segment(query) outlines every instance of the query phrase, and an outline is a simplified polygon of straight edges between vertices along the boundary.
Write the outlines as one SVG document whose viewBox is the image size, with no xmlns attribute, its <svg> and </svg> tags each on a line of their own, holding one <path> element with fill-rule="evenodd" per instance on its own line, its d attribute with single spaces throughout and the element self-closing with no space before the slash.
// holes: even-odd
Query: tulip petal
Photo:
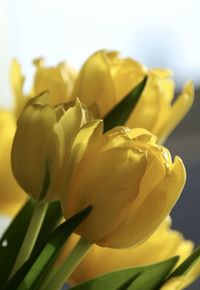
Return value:
<svg viewBox="0 0 200 290">
<path fill-rule="evenodd" d="M 116 102 L 118 102 L 129 93 L 135 87 L 143 80 L 147 72 L 147 68 L 136 61 L 130 58 L 126 58 L 126 59 L 119 58 L 118 54 L 116 54 L 115 57 L 111 58 L 110 60 L 111 74 L 113 78 L 115 86 L 116 96 Z M 109 58 L 109 53 L 108 56 Z"/>
<path fill-rule="evenodd" d="M 134 214 L 130 208 L 135 207 L 134 203 L 128 207 L 124 209 L 124 214 L 119 218 L 117 229 L 99 242 L 99 245 L 119 248 L 122 247 L 128 247 L 134 244 L 134 245 L 146 239 L 158 226 L 166 216 L 167 216 L 177 200 L 183 188 L 186 179 L 184 166 L 180 158 L 176 156 L 173 167 L 169 173 L 157 187 L 150 192 L 144 201 Z"/>
<path fill-rule="evenodd" d="M 126 123 L 127 126 L 131 128 L 137 128 L 135 127 L 144 128 L 148 130 L 151 131 L 154 126 L 158 116 L 159 92 L 160 86 L 159 88 L 158 78 L 151 72 L 149 72 L 146 85 L 141 95 L 139 100 L 136 105 L 133 112 Z"/>
<path fill-rule="evenodd" d="M 136 196 L 139 183 L 144 173 L 146 162 L 143 153 L 139 154 L 131 150 L 127 154 L 127 149 L 120 149 L 116 148 L 94 155 L 93 159 L 89 158 L 85 158 L 80 162 L 78 170 L 74 175 L 74 180 L 72 179 L 70 188 L 69 189 L 70 195 L 69 195 L 66 207 L 67 207 L 65 214 L 72 215 L 81 208 L 89 204 L 94 206 L 90 216 L 80 226 L 78 232 L 83 234 L 91 241 L 98 242 L 103 236 L 108 234 L 110 230 L 114 226 L 116 221 L 124 208 L 136 198 L 133 194 L 133 187 Z M 137 171 L 136 175 L 132 174 Z"/>
<path fill-rule="evenodd" d="M 162 79 L 168 78 L 173 76 L 173 72 L 169 69 L 163 68 L 155 68 L 151 70 L 152 72 L 160 78 L 164 78 Z"/>
<path fill-rule="evenodd" d="M 99 137 L 102 134 L 103 128 L 102 120 L 94 120 L 84 125 L 77 134 L 74 140 L 69 157 L 68 161 L 64 163 L 64 165 L 62 171 L 62 176 L 66 178 L 62 178 L 61 185 L 61 197 L 62 201 L 61 205 L 65 207 L 65 206 L 67 202 L 67 193 L 69 185 L 69 182 L 73 175 L 74 171 L 76 167 L 79 163 L 87 148 L 92 143 L 96 142 Z"/>
<path fill-rule="evenodd" d="M 73 95 L 74 97 L 78 97 L 89 109 L 96 117 L 104 116 L 112 107 L 115 102 L 116 102 L 115 91 L 114 85 L 110 70 L 108 58 L 106 55 L 106 51 L 99 51 L 92 55 L 86 62 L 83 66 L 76 81 L 74 90 Z"/>
<path fill-rule="evenodd" d="M 110 149 L 114 147 L 117 148 L 132 148 L 132 150 L 141 151 L 141 147 L 140 150 L 137 146 L 137 142 L 140 142 L 140 146 L 141 145 L 143 141 L 145 145 L 148 141 L 149 144 L 153 143 L 154 145 L 157 138 L 148 131 L 142 128 L 129 129 L 128 127 L 124 127 L 120 126 L 122 127 L 116 127 L 104 134 L 102 139 L 104 139 L 104 145 L 102 141 L 101 147 L 102 146 L 101 152 Z"/>
<path fill-rule="evenodd" d="M 194 87 L 192 82 L 189 82 L 185 84 L 183 91 L 179 96 L 173 105 L 170 112 L 168 116 L 168 121 L 165 122 L 159 133 L 159 141 L 160 143 L 164 143 L 164 142 L 169 135 L 189 111 L 193 103 L 194 99 Z"/>
<path fill-rule="evenodd" d="M 61 168 L 66 162 L 68 165 L 71 147 L 76 136 L 81 126 L 86 122 L 85 118 L 85 114 L 82 106 L 79 100 L 77 99 L 73 104 L 72 102 L 70 107 L 68 107 L 66 112 L 62 104 L 57 110 L 57 115 L 58 120 L 53 127 L 52 133 L 48 139 L 48 144 L 47 153 L 49 157 L 52 161 L 51 162 L 51 172 L 52 176 L 57 175 L 57 172 L 60 172 L 60 176 L 58 176 L 58 179 L 54 179 L 55 183 L 52 183 L 51 186 L 49 196 L 53 197 L 55 195 L 60 191 L 60 184 L 63 177 L 63 168 L 61 171 Z M 59 108 L 61 112 L 58 112 Z"/>
<path fill-rule="evenodd" d="M 159 136 L 160 134 L 160 132 L 168 120 L 171 109 L 171 103 L 174 97 L 175 84 L 173 83 L 175 82 L 170 79 L 160 79 L 159 82 L 160 90 L 159 88 L 159 93 L 158 106 L 157 108 L 158 112 L 157 119 L 151 132 L 156 135 Z"/>
<path fill-rule="evenodd" d="M 13 171 L 16 178 L 20 185 L 24 188 L 27 193 L 29 193 L 35 197 L 38 197 L 41 193 L 42 185 L 44 176 L 44 172 L 46 163 L 45 157 L 45 153 L 47 142 L 48 137 L 52 128 L 56 121 L 55 113 L 52 108 L 46 106 L 42 106 L 37 104 L 33 104 L 33 105 L 26 108 L 23 112 L 18 121 L 18 128 L 14 140 L 12 150 L 12 154 L 11 159 Z M 24 144 L 29 144 L 28 148 L 24 148 Z"/>
<path fill-rule="evenodd" d="M 76 75 L 75 71 L 71 67 L 66 64 L 62 63 L 54 67 L 45 67 L 43 59 L 38 59 L 33 62 L 34 63 L 36 67 L 36 71 L 32 90 L 32 94 L 35 95 L 39 94 L 43 91 L 44 91 L 48 90 L 51 97 L 51 105 L 55 105 L 62 102 L 66 102 L 70 100 L 73 86 Z"/>
</svg>

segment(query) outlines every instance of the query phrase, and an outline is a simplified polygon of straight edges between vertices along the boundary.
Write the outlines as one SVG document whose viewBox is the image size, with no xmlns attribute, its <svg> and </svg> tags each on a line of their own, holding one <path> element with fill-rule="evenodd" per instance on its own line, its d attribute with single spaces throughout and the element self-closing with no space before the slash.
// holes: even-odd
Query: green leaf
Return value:
<svg viewBox="0 0 200 290">
<path fill-rule="evenodd" d="M 103 290 L 107 289 L 112 290 L 134 290 L 139 289 L 139 290 L 143 289 L 148 290 L 155 290 L 157 285 L 160 285 L 163 280 L 165 280 L 175 265 L 179 257 L 173 257 L 173 258 L 157 264 L 146 266 L 122 270 L 110 273 L 104 275 L 91 280 L 89 280 L 70 289 L 73 290 Z"/>
<path fill-rule="evenodd" d="M 147 81 L 147 75 L 142 82 L 138 85 L 124 98 L 105 116 L 104 121 L 104 132 L 105 132 L 111 129 L 116 126 L 120 126 L 125 124 L 138 101 L 143 91 Z"/>
<path fill-rule="evenodd" d="M 169 279 L 172 278 L 180 276 L 187 274 L 187 273 L 194 265 L 195 264 L 200 260 L 200 247 L 197 247 L 190 256 L 175 269 L 170 276 Z"/>
<path fill-rule="evenodd" d="M 32 260 L 31 257 L 29 259 L 19 270 L 13 277 L 5 288 L 5 290 L 12 290 L 14 289 L 19 290 L 30 289 L 28 290 L 38 289 L 34 287 L 36 287 L 40 281 L 54 261 L 59 251 L 66 241 L 67 239 L 79 224 L 87 217 L 91 210 L 91 206 L 90 206 L 77 214 L 56 228 L 54 232 L 50 236 L 48 241 L 35 261 Z"/>
<path fill-rule="evenodd" d="M 130 290 L 142 290 L 140 289 L 151 290 L 160 289 L 160 287 L 169 275 L 172 270 L 177 262 L 178 261 L 178 257 L 173 257 L 173 258 L 152 266 L 147 269 L 144 270 L 131 284 L 128 288 L 125 289 Z"/>
<path fill-rule="evenodd" d="M 13 220 L 3 235 L 0 241 L 0 281 L 1 289 L 2 289 L 6 282 L 9 276 L 17 256 L 22 243 L 26 232 L 33 212 L 34 206 L 34 202 L 33 200 L 29 200 L 20 211 Z"/>
<path fill-rule="evenodd" d="M 54 201 L 56 202 L 51 202 L 48 207 L 47 213 L 46 214 L 38 237 L 32 253 L 31 256 L 37 258 L 38 254 L 41 250 L 48 240 L 50 235 L 60 222 L 62 217 L 63 217 L 59 201 Z"/>
</svg>

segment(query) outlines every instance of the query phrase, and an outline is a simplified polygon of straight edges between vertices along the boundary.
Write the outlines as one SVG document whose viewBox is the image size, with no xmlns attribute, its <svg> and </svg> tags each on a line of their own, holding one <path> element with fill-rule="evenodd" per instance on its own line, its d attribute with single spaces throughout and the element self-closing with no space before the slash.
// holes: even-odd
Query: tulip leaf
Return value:
<svg viewBox="0 0 200 290">
<path fill-rule="evenodd" d="M 110 273 L 104 275 L 91 280 L 89 280 L 74 287 L 70 290 L 103 290 L 107 289 L 112 290 L 139 290 L 143 289 L 148 290 L 160 289 L 155 287 L 159 286 L 165 279 L 166 279 L 173 268 L 177 262 L 178 257 L 174 257 L 170 259 L 156 264 L 134 268 L 126 269 Z"/>
<path fill-rule="evenodd" d="M 105 132 L 111 129 L 116 126 L 120 126 L 125 124 L 138 101 L 143 91 L 147 81 L 147 76 L 146 76 L 143 81 L 136 86 L 128 95 L 124 98 L 107 114 L 104 119 L 104 132 Z"/>
<path fill-rule="evenodd" d="M 92 208 L 91 206 L 88 207 L 60 225 L 52 232 L 47 242 L 39 254 L 36 260 L 31 257 L 24 264 L 12 278 L 8 283 L 4 289 L 5 290 L 14 290 L 12 289 L 21 290 L 28 289 L 30 290 L 37 289 L 38 284 L 44 276 L 52 264 L 55 260 L 59 251 L 66 241 L 71 234 L 80 223 L 87 217 L 90 212 Z"/>
<path fill-rule="evenodd" d="M 173 271 L 169 278 L 169 279 L 172 278 L 180 276 L 187 274 L 188 271 L 199 261 L 200 261 L 200 247 L 199 247 L 195 249 L 191 255 L 176 268 L 174 272 Z"/>
<path fill-rule="evenodd" d="M 40 232 L 33 250 L 32 255 L 33 256 L 37 257 L 39 255 L 38 254 L 46 243 L 51 233 L 56 228 L 60 221 L 63 215 L 61 209 L 59 200 L 54 202 L 51 202 L 48 207 L 42 226 Z"/>
<path fill-rule="evenodd" d="M 22 208 L 13 220 L 3 235 L 0 241 L 0 282 L 1 288 L 4 286 L 9 276 L 17 256 L 22 243 L 29 224 L 34 208 L 34 202 L 33 200 L 29 200 Z"/>
<path fill-rule="evenodd" d="M 169 275 L 178 260 L 178 257 L 174 257 L 168 260 L 152 266 L 142 272 L 131 284 L 128 288 L 125 289 L 129 290 L 142 290 L 140 289 L 151 290 L 160 289 L 160 287 Z"/>
</svg>

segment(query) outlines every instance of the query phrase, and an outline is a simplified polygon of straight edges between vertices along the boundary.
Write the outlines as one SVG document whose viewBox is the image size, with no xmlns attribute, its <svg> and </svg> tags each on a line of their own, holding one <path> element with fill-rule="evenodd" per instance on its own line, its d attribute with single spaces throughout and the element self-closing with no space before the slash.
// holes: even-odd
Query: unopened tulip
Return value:
<svg viewBox="0 0 200 290">
<path fill-rule="evenodd" d="M 58 199 L 60 173 L 63 162 L 67 162 L 72 142 L 81 126 L 86 122 L 87 117 L 87 113 L 80 103 L 78 99 L 74 102 L 67 104 L 61 104 L 55 107 L 49 106 L 49 99 L 50 97 L 48 93 L 44 93 L 38 97 L 30 100 L 18 120 L 16 133 L 14 138 L 12 150 L 12 167 L 14 175 L 20 186 L 29 194 L 34 198 L 38 200 L 51 199 Z"/>
<path fill-rule="evenodd" d="M 128 58 L 120 58 L 117 52 L 110 52 L 105 50 L 101 50 L 91 56 L 85 63 L 81 69 L 75 84 L 73 95 L 75 97 L 79 97 L 82 102 L 92 111 L 95 117 L 102 118 L 122 99 L 136 87 L 144 78 L 146 74 L 148 77 L 146 85 L 136 105 L 126 123 L 128 127 L 133 128 L 142 127 L 159 137 L 159 142 L 163 143 L 169 135 L 184 117 L 190 109 L 192 105 L 194 97 L 194 90 L 192 82 L 186 83 L 181 94 L 180 94 L 175 102 L 173 102 L 174 96 L 174 82 L 171 78 L 172 72 L 166 69 L 155 69 L 149 70 L 144 66 L 132 59 Z"/>
<path fill-rule="evenodd" d="M 118 127 L 110 131 L 103 135 L 101 123 L 96 122 L 96 128 L 93 123 L 85 125 L 76 136 L 71 150 L 70 159 L 63 171 L 63 175 L 69 176 L 70 171 L 70 181 L 68 184 L 63 177 L 61 188 L 62 207 L 65 218 L 68 218 L 77 212 L 89 205 L 93 205 L 93 209 L 91 213 L 81 225 L 77 228 L 77 233 L 86 238 L 89 242 L 97 244 L 101 246 L 117 248 L 123 248 L 138 244 L 148 238 L 156 229 L 169 213 L 176 202 L 184 186 L 186 177 L 184 165 L 179 157 L 175 157 L 175 161 L 173 163 L 169 152 L 165 147 L 156 144 L 156 138 L 149 132 L 143 129 L 129 129 L 125 127 Z"/>
</svg>

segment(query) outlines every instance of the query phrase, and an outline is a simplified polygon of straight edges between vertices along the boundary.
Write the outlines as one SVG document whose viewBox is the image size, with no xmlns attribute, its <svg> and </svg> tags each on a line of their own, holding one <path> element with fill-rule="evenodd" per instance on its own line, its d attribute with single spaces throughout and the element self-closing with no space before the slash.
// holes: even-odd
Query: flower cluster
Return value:
<svg viewBox="0 0 200 290">
<path fill-rule="evenodd" d="M 192 242 L 184 240 L 179 233 L 171 230 L 168 216 L 183 190 L 186 179 L 185 166 L 178 155 L 173 161 L 167 148 L 162 145 L 169 135 L 190 109 L 194 98 L 194 90 L 192 82 L 186 83 L 180 95 L 174 100 L 174 84 L 169 69 L 150 69 L 130 58 L 122 59 L 117 52 L 102 50 L 92 55 L 78 72 L 63 62 L 55 67 L 46 67 L 42 59 L 34 61 L 36 69 L 30 93 L 25 94 L 23 89 L 25 78 L 17 61 L 13 61 L 11 67 L 11 83 L 16 102 L 13 112 L 4 111 L 0 112 L 1 141 L 0 146 L 0 161 L 7 166 L 0 183 L 2 191 L 1 196 L 1 212 L 10 211 L 12 202 L 13 207 L 24 199 L 23 191 L 36 201 L 38 206 L 50 203 L 55 200 L 59 202 L 65 219 L 69 220 L 86 208 L 92 206 L 91 213 L 73 230 L 88 244 L 93 245 L 89 253 L 72 275 L 73 267 L 70 272 L 66 272 L 66 277 L 70 277 L 70 281 L 78 283 L 113 270 L 159 262 L 178 254 L 182 257 L 179 263 L 189 256 L 194 248 Z M 131 112 L 123 125 L 115 126 L 116 120 L 113 120 L 113 128 L 105 132 L 106 117 L 133 92 L 137 95 L 137 101 L 131 105 Z M 182 289 L 200 273 L 196 269 L 184 277 L 169 280 L 162 289 L 174 289 L 169 285 L 178 285 L 176 289 Z M 78 237 L 73 235 L 55 265 L 63 264 Z M 30 257 L 20 252 L 14 272 Z M 12 170 L 19 187 L 12 176 L 8 161 L 11 152 Z M 136 91 L 146 77 L 147 80 L 140 94 Z M 48 283 L 48 289 L 56 289 L 56 284 Z M 10 202 L 12 189 L 16 195 Z M 101 262 L 106 258 L 107 262 L 103 267 Z M 66 269 L 70 269 L 68 261 Z M 96 262 L 99 266 L 95 267 Z"/>
</svg>

